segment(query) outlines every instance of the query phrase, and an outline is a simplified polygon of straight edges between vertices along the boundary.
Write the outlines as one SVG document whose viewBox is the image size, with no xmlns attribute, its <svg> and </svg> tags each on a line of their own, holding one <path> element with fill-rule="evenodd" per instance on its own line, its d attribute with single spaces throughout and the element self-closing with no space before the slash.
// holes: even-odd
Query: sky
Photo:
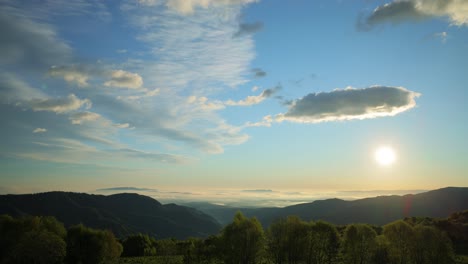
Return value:
<svg viewBox="0 0 468 264">
<path fill-rule="evenodd" d="M 115 1 L 81 0 L 70 1 L 54 0 L 0 0 L 0 114 L 2 126 L 0 133 L 0 193 L 26 193 L 58 190 L 97 193 L 140 192 L 164 201 L 201 200 L 222 203 L 243 201 L 250 204 L 261 201 L 269 205 L 285 205 L 297 202 L 330 197 L 349 199 L 386 194 L 412 193 L 449 186 L 467 186 L 468 128 L 466 105 L 468 98 L 468 1 L 464 0 L 316 0 L 125 0 Z M 375 152 L 384 145 L 391 151 L 396 160 L 386 165 L 374 159 Z"/>
</svg>

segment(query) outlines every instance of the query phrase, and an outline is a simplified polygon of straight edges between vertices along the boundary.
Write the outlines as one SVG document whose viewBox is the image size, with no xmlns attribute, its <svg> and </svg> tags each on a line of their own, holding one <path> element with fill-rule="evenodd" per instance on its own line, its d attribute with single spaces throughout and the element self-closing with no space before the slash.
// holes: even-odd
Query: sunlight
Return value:
<svg viewBox="0 0 468 264">
<path fill-rule="evenodd" d="M 392 164 L 396 161 L 396 154 L 393 148 L 386 146 L 382 147 L 379 147 L 375 152 L 375 159 L 379 165 L 386 166 L 388 166 Z"/>
</svg>

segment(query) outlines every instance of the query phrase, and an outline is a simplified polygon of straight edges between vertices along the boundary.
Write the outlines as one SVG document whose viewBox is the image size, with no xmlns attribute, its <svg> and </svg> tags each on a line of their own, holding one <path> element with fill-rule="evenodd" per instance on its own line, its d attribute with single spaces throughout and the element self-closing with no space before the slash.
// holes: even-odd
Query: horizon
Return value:
<svg viewBox="0 0 468 264">
<path fill-rule="evenodd" d="M 279 191 L 266 189 L 256 190 L 240 190 L 228 189 L 220 190 L 221 189 L 207 191 L 203 193 L 199 192 L 179 192 L 171 190 L 131 187 L 115 187 L 84 191 L 51 190 L 47 191 L 28 193 L 0 193 L 0 195 L 13 195 L 36 194 L 55 192 L 63 192 L 80 193 L 96 195 L 103 195 L 107 196 L 117 194 L 137 194 L 150 197 L 164 204 L 168 204 L 173 203 L 188 206 L 199 203 L 205 203 L 229 207 L 257 208 L 274 207 L 280 208 L 297 204 L 310 203 L 316 201 L 334 199 L 338 199 L 346 201 L 351 201 L 369 198 L 412 195 L 438 190 L 450 188 L 467 188 L 465 187 L 448 186 L 446 187 L 429 190 L 364 190 L 344 191 L 314 192 L 310 193 L 293 191 Z"/>
<path fill-rule="evenodd" d="M 431 190 L 451 186 L 468 186 L 466 163 L 468 126 L 466 109 L 468 74 L 468 1 L 417 0 L 359 1 L 327 1 L 235 0 L 231 1 L 125 0 L 106 2 L 83 0 L 73 3 L 45 0 L 41 2 L 0 0 L 0 31 L 3 37 L 0 43 L 0 115 L 3 120 L 0 135 L 0 193 L 27 193 L 57 190 L 93 193 L 120 186 L 146 193 L 167 201 L 204 200 L 230 204 L 283 205 L 320 198 L 338 198 L 357 199 L 366 195 Z"/>
</svg>

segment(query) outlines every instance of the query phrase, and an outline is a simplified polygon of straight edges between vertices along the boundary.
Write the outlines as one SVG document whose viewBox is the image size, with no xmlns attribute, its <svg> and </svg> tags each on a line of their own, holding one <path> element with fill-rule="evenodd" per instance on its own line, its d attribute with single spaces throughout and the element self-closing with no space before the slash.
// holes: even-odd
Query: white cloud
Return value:
<svg viewBox="0 0 468 264">
<path fill-rule="evenodd" d="M 264 90 L 260 95 L 254 96 L 249 96 L 245 99 L 237 101 L 229 100 L 225 102 L 226 105 L 231 106 L 249 106 L 261 103 L 262 102 L 266 99 L 270 97 L 278 91 L 282 87 L 278 86 L 273 88 Z"/>
<path fill-rule="evenodd" d="M 143 80 L 141 76 L 137 73 L 133 73 L 121 70 L 115 70 L 110 73 L 111 80 L 108 81 L 104 83 L 105 86 L 112 87 L 118 87 L 123 88 L 136 89 L 140 88 L 143 84 Z"/>
<path fill-rule="evenodd" d="M 115 127 L 120 128 L 129 128 L 130 124 L 128 123 L 117 123 L 119 124 L 114 124 Z"/>
<path fill-rule="evenodd" d="M 373 12 L 366 20 L 367 26 L 372 26 L 376 24 L 388 22 L 397 23 L 407 20 L 418 20 L 433 17 L 447 17 L 453 25 L 462 26 L 468 26 L 468 1 L 464 0 L 394 0 L 393 2 L 377 7 Z"/>
<path fill-rule="evenodd" d="M 37 128 L 33 130 L 33 133 L 43 133 L 47 132 L 47 129 L 43 128 Z"/>
<path fill-rule="evenodd" d="M 178 12 L 182 14 L 192 14 L 196 8 L 204 8 L 204 9 L 215 6 L 230 5 L 239 5 L 251 3 L 258 0 L 167 0 L 166 4 L 169 8 Z M 146 0 L 142 2 L 150 2 L 155 3 L 156 1 Z"/>
<path fill-rule="evenodd" d="M 448 37 L 448 33 L 446 32 L 437 32 L 439 33 L 434 33 L 433 36 L 435 38 L 440 39 L 440 40 L 442 43 L 446 43 Z"/>
<path fill-rule="evenodd" d="M 69 120 L 70 119 L 72 124 L 81 124 L 84 122 L 96 121 L 97 120 L 101 118 L 101 115 L 93 112 L 86 111 L 84 112 L 80 112 L 74 113 L 69 116 Z"/>
<path fill-rule="evenodd" d="M 81 107 L 85 107 L 87 109 L 91 108 L 92 104 L 89 99 L 80 99 L 73 94 L 71 94 L 65 98 L 58 98 L 36 99 L 32 99 L 26 103 L 35 111 L 46 111 L 58 113 L 64 113 L 80 109 Z"/>
<path fill-rule="evenodd" d="M 365 119 L 388 116 L 393 116 L 408 110 L 416 106 L 415 98 L 419 97 L 420 94 L 401 87 L 371 86 L 371 87 L 360 89 L 353 88 L 339 89 L 329 92 L 315 93 L 311 93 L 300 99 L 293 101 L 288 111 L 284 114 L 280 114 L 276 116 L 276 122 L 287 121 L 303 123 L 316 123 L 330 121 L 360 120 Z"/>
<path fill-rule="evenodd" d="M 253 122 L 248 122 L 243 126 L 246 127 L 271 127 L 271 125 L 274 121 L 273 117 L 270 115 L 268 115 L 264 117 L 263 118 L 261 121 L 252 123 Z"/>
<path fill-rule="evenodd" d="M 79 86 L 80 87 L 85 87 L 89 85 L 88 80 L 90 76 L 88 72 L 86 71 L 84 67 L 76 66 L 77 65 L 74 65 L 70 66 L 52 66 L 49 70 L 49 75 L 53 77 L 61 77 L 66 81 L 69 83 L 75 84 Z"/>
</svg>

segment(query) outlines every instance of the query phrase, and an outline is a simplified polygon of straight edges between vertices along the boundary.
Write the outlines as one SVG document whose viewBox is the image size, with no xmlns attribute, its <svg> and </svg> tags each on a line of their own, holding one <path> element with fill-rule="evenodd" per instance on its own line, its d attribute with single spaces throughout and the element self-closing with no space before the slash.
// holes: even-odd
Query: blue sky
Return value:
<svg viewBox="0 0 468 264">
<path fill-rule="evenodd" d="M 59 190 L 93 192 L 112 187 L 134 187 L 158 190 L 149 192 L 159 199 L 229 201 L 243 198 L 248 199 L 282 200 L 280 204 L 326 197 L 354 198 L 372 194 L 378 189 L 383 193 L 468 185 L 466 166 L 468 125 L 466 111 L 468 73 L 468 2 L 461 0 L 356 1 L 194 0 L 62 1 L 58 0 L 26 1 L 0 0 L 0 97 L 0 115 L 4 124 L 0 134 L 0 193 L 17 193 Z M 374 159 L 374 152 L 381 146 L 391 146 L 398 159 L 389 166 L 380 165 Z M 271 192 L 245 192 L 241 190 L 271 190 Z M 357 191 L 355 197 L 344 191 Z"/>
</svg>

